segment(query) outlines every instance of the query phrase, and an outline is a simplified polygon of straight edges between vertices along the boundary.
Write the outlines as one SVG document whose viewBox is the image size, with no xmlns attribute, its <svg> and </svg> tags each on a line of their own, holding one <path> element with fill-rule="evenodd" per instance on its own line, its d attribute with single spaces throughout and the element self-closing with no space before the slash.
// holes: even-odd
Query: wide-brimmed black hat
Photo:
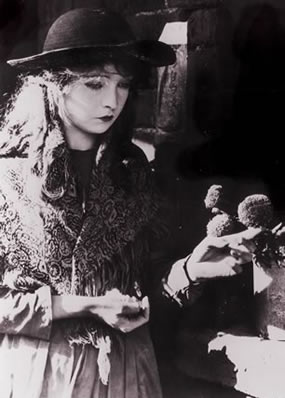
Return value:
<svg viewBox="0 0 285 398">
<path fill-rule="evenodd" d="M 92 60 L 95 61 L 98 54 L 98 50 L 110 52 L 119 52 L 154 66 L 163 66 L 173 64 L 176 59 L 175 53 L 170 46 L 162 42 L 155 40 L 137 40 L 129 25 L 121 15 L 114 12 L 103 10 L 96 10 L 85 8 L 80 8 L 71 10 L 62 15 L 53 23 L 48 32 L 44 43 L 42 52 L 34 55 L 23 58 L 14 59 L 7 61 L 10 65 L 23 70 L 69 67 L 82 62 L 92 64 Z"/>
</svg>

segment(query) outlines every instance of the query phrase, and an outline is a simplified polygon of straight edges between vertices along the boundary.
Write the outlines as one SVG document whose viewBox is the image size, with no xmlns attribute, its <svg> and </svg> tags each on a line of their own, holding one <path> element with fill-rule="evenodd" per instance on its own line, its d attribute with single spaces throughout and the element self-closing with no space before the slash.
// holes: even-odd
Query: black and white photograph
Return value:
<svg viewBox="0 0 285 398">
<path fill-rule="evenodd" d="M 285 0 L 0 0 L 0 398 L 285 398 L 285 157 L 284 153 L 285 77 Z"/>
</svg>

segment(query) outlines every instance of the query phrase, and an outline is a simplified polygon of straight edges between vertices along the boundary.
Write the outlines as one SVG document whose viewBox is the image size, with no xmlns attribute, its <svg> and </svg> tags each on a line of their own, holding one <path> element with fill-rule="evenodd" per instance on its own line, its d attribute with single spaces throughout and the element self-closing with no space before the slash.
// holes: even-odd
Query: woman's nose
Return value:
<svg viewBox="0 0 285 398">
<path fill-rule="evenodd" d="M 102 103 L 104 107 L 107 107 L 113 110 L 115 110 L 117 106 L 118 101 L 117 94 L 117 89 L 111 85 L 109 85 L 106 89 L 103 94 Z"/>
</svg>

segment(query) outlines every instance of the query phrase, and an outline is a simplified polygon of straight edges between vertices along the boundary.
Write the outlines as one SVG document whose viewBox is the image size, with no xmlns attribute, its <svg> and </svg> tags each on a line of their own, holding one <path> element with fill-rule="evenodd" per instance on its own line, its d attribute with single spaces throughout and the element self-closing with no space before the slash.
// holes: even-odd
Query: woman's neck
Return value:
<svg viewBox="0 0 285 398">
<path fill-rule="evenodd" d="M 95 145 L 97 141 L 98 138 L 96 134 L 87 133 L 80 130 L 73 126 L 65 126 L 65 136 L 67 144 L 70 149 L 81 150 L 83 151 L 86 150 L 92 149 Z"/>
</svg>

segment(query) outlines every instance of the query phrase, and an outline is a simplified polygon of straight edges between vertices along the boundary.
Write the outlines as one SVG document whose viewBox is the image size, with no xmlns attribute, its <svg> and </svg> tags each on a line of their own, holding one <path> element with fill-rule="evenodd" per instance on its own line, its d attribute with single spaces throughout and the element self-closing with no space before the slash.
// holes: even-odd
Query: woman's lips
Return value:
<svg viewBox="0 0 285 398">
<path fill-rule="evenodd" d="M 104 116 L 97 119 L 99 119 L 103 121 L 104 122 L 108 122 L 112 120 L 114 116 L 112 115 L 108 116 Z"/>
</svg>

